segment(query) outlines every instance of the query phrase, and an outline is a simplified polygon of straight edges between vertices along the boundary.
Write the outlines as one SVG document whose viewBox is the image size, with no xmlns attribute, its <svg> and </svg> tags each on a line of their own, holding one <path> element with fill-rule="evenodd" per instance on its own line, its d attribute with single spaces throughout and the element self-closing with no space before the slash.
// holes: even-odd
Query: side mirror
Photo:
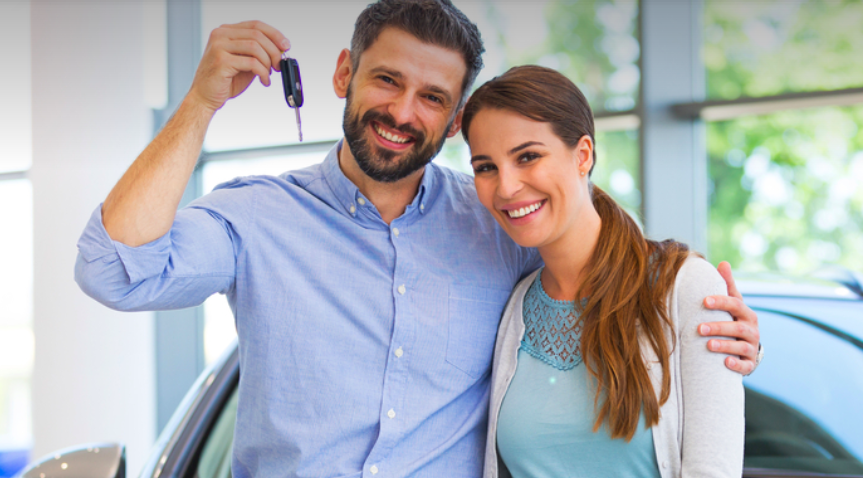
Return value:
<svg viewBox="0 0 863 478">
<path fill-rule="evenodd" d="M 17 478 L 52 478 L 56 477 L 75 478 L 126 478 L 125 446 L 118 443 L 101 443 L 95 444 L 82 445 L 58 451 L 37 461 L 26 468 L 19 474 Z"/>
</svg>

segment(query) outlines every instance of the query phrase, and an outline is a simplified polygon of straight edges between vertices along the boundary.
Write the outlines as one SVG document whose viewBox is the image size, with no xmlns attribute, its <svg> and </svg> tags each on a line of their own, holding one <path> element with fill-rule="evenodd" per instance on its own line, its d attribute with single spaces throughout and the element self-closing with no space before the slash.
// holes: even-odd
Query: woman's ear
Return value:
<svg viewBox="0 0 863 478">
<path fill-rule="evenodd" d="M 333 76 L 333 85 L 335 93 L 340 98 L 346 98 L 348 89 L 353 74 L 351 56 L 349 49 L 343 49 L 339 55 L 335 72 Z"/>
<path fill-rule="evenodd" d="M 575 148 L 576 158 L 578 162 L 578 169 L 588 174 L 593 167 L 594 159 L 594 143 L 592 139 L 589 135 L 583 135 L 579 140 Z"/>
</svg>

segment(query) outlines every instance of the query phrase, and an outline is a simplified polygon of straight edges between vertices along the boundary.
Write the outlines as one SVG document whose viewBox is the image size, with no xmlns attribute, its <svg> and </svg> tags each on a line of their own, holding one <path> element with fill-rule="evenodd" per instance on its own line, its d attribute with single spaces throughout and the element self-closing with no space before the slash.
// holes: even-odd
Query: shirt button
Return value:
<svg viewBox="0 0 863 478">
<path fill-rule="evenodd" d="M 420 209 L 423 210 L 424 210 L 424 204 L 421 204 Z"/>
<path fill-rule="evenodd" d="M 396 413 L 395 412 L 393 409 L 391 409 L 387 412 L 387 416 L 391 419 L 395 418 Z"/>
<path fill-rule="evenodd" d="M 399 232 L 398 228 L 393 228 L 393 233 L 395 237 L 397 237 L 399 236 Z"/>
<path fill-rule="evenodd" d="M 377 466 L 376 465 L 372 465 L 370 468 L 370 472 L 373 474 L 377 474 L 378 472 L 379 471 Z"/>
<path fill-rule="evenodd" d="M 399 294 L 404 295 L 406 291 L 406 289 L 404 285 L 400 285 L 398 288 L 398 290 Z"/>
<path fill-rule="evenodd" d="M 349 209 L 349 210 L 351 214 L 355 214 L 356 210 L 356 207 L 353 205 L 351 205 Z"/>
<path fill-rule="evenodd" d="M 395 356 L 400 359 L 403 355 L 403 350 L 400 346 L 395 352 Z"/>
<path fill-rule="evenodd" d="M 358 198 L 357 201 L 360 206 L 365 205 L 365 200 L 362 198 Z"/>
<path fill-rule="evenodd" d="M 662 463 L 662 467 L 663 469 L 667 469 L 668 467 L 668 463 L 667 461 L 663 461 Z"/>
</svg>

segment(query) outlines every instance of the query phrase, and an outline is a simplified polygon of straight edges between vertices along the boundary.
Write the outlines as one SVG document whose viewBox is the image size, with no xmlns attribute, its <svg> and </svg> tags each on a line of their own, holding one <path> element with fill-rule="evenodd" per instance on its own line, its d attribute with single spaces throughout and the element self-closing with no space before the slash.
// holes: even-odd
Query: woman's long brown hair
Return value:
<svg viewBox="0 0 863 478">
<path fill-rule="evenodd" d="M 611 437 L 629 440 L 635 435 L 642 410 L 648 427 L 658 424 L 661 405 L 667 401 L 670 391 L 669 357 L 674 344 L 673 324 L 668 314 L 666 302 L 678 271 L 690 253 L 687 245 L 670 240 L 659 242 L 646 239 L 635 222 L 606 192 L 591 184 L 592 203 L 602 221 L 599 240 L 588 264 L 586 276 L 575 299 L 587 296 L 578 318 L 582 325 L 581 354 L 590 376 L 596 381 L 595 409 L 597 414 L 594 431 L 607 424 Z M 467 142 L 471 122 L 479 111 L 488 108 L 513 111 L 533 120 L 550 123 L 555 134 L 569 147 L 575 147 L 582 136 L 588 135 L 595 144 L 593 115 L 585 97 L 573 83 L 557 71 L 537 66 L 523 66 L 513 68 L 477 89 L 466 104 L 461 131 Z M 658 398 L 652 384 L 645 360 L 645 344 L 653 349 L 662 369 L 662 387 Z"/>
</svg>

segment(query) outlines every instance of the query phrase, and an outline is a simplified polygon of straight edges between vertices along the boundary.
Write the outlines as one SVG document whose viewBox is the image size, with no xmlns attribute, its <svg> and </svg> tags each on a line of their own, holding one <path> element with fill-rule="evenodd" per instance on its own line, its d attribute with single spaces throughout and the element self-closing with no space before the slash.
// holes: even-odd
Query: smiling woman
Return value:
<svg viewBox="0 0 863 478">
<path fill-rule="evenodd" d="M 701 306 L 705 296 L 724 293 L 725 287 L 717 272 L 683 243 L 647 241 L 632 218 L 589 179 L 595 161 L 593 116 L 585 97 L 575 85 L 555 70 L 536 66 L 516 67 L 478 88 L 465 107 L 462 132 L 471 149 L 477 193 L 481 201 L 516 244 L 537 248 L 546 265 L 517 284 L 503 317 L 495 350 L 486 455 L 486 478 L 498 477 L 499 458 L 513 477 L 591 476 L 670 477 L 694 475 L 741 476 L 743 455 L 743 390 L 740 376 L 723 367 L 723 357 L 707 351 L 703 339 L 695 336 L 696 324 L 731 319 L 727 314 L 707 311 Z"/>
</svg>

